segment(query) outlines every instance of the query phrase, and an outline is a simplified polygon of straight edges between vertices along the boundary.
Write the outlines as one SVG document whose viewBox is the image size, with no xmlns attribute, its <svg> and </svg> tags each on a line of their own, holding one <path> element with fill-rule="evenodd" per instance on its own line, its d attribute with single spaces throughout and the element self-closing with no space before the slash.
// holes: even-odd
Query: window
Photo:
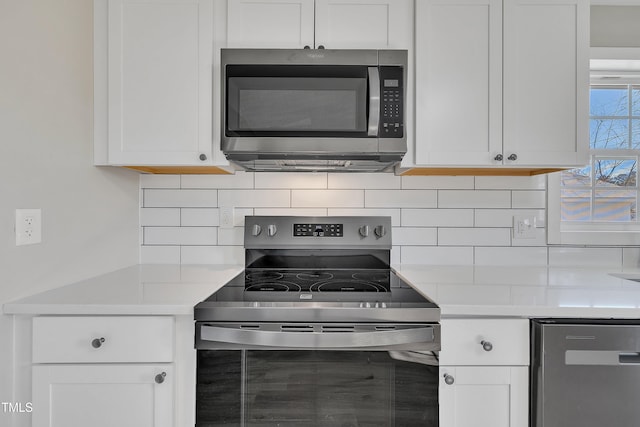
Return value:
<svg viewBox="0 0 640 427">
<path fill-rule="evenodd" d="M 619 72 L 614 76 L 610 74 L 603 76 L 593 72 L 590 93 L 590 163 L 582 168 L 560 172 L 549 177 L 548 196 L 548 243 L 619 245 L 640 245 L 640 218 L 638 214 L 638 200 L 640 193 L 637 176 L 640 153 L 640 79 L 628 73 Z"/>
<path fill-rule="evenodd" d="M 561 172 L 561 221 L 637 222 L 637 209 L 638 189 L 637 176 L 638 150 L 640 146 L 640 86 L 628 84 L 624 85 L 592 85 L 590 92 L 590 164 L 583 168 Z"/>
</svg>

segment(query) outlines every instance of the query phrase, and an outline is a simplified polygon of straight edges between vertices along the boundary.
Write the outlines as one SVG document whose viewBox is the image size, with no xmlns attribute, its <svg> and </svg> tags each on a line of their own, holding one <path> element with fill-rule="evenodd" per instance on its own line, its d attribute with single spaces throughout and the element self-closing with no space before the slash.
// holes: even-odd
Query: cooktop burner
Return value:
<svg viewBox="0 0 640 427">
<path fill-rule="evenodd" d="M 325 271 L 292 270 L 270 271 L 255 271 L 247 270 L 245 274 L 245 291 L 278 292 L 390 292 L 390 275 L 388 271 L 362 271 L 358 272 L 337 270 Z"/>
</svg>

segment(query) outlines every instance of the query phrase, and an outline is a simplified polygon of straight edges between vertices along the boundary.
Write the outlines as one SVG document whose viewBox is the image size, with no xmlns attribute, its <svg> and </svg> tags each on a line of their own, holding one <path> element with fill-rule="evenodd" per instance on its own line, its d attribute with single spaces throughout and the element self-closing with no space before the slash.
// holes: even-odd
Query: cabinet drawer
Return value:
<svg viewBox="0 0 640 427">
<path fill-rule="evenodd" d="M 443 319 L 441 323 L 442 339 L 442 350 L 440 354 L 440 365 L 529 365 L 529 321 L 525 319 Z"/>
<path fill-rule="evenodd" d="M 174 322 L 172 317 L 80 317 L 45 317 L 33 318 L 33 363 L 85 363 L 118 362 L 173 362 Z"/>
</svg>

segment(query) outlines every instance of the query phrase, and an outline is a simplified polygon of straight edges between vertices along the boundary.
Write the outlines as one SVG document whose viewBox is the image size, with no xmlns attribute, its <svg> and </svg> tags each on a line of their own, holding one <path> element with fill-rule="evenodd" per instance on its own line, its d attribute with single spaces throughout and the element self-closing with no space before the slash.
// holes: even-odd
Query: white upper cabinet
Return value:
<svg viewBox="0 0 640 427">
<path fill-rule="evenodd" d="M 413 1 L 407 0 L 229 0 L 227 4 L 228 12 L 227 47 L 282 48 L 373 49 L 410 49 L 413 43 Z"/>
<path fill-rule="evenodd" d="M 315 5 L 316 14 L 315 33 L 315 47 L 323 46 L 332 49 L 412 49 L 413 27 L 413 13 L 414 7 L 412 1 L 384 0 L 316 0 Z"/>
<path fill-rule="evenodd" d="M 416 2 L 416 164 L 463 165 L 488 164 L 491 156 L 502 153 L 502 131 L 501 127 L 502 99 L 502 0 L 430 0 Z"/>
<path fill-rule="evenodd" d="M 515 153 L 518 157 L 516 164 L 557 166 L 586 164 L 589 144 L 588 124 L 589 104 L 589 2 L 581 0 L 505 0 L 504 13 L 504 149 L 505 159 Z"/>
<path fill-rule="evenodd" d="M 227 46 L 238 48 L 302 48 L 306 46 L 314 47 L 314 0 L 228 0 L 227 5 L 228 10 L 227 29 Z"/>
<path fill-rule="evenodd" d="M 213 150 L 212 121 L 213 21 L 213 0 L 151 0 L 142 2 L 131 0 L 95 0 L 95 25 L 96 145 L 96 163 L 119 165 L 212 165 L 218 160 Z M 106 150 L 99 144 L 106 144 Z"/>
<path fill-rule="evenodd" d="M 589 3 L 576 0 L 426 0 L 416 2 L 416 164 L 428 166 L 470 166 L 547 167 L 577 166 L 585 163 L 588 146 L 588 91 Z"/>
</svg>

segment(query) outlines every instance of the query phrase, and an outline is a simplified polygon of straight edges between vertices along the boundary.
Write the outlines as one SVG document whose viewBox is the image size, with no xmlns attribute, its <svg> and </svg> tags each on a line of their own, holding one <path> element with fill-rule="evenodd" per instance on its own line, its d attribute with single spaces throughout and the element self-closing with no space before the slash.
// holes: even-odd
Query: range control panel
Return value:
<svg viewBox="0 0 640 427">
<path fill-rule="evenodd" d="M 302 236 L 323 237 L 343 237 L 343 224 L 300 224 L 296 223 L 294 226 L 294 236 L 298 237 Z"/>
</svg>

